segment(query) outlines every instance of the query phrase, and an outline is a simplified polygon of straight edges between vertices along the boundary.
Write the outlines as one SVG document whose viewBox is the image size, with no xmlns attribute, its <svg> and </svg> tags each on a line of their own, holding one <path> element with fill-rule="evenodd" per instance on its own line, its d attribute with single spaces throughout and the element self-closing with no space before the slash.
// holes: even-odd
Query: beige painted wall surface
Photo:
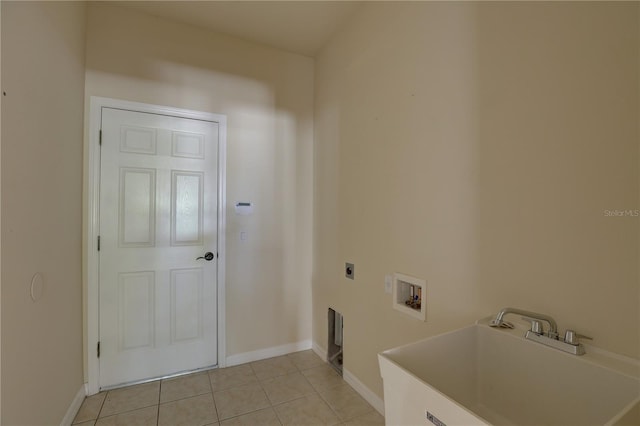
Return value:
<svg viewBox="0 0 640 426">
<path fill-rule="evenodd" d="M 59 424 L 83 383 L 82 368 L 81 225 L 83 101 L 85 8 L 83 3 L 11 2 L 2 1 L 2 90 L 6 92 L 2 102 L 2 303 L 2 414 L 1 423 L 8 425 L 42 425 Z M 30 298 L 31 277 L 38 272 L 44 277 L 44 290 L 41 298 L 34 302 Z"/>
<path fill-rule="evenodd" d="M 2 160 L 1 162 L 2 130 L 1 120 L 2 114 L 2 96 L 0 96 L 0 231 L 1 229 L 1 175 L 2 177 L 1 168 Z M 1 393 L 2 383 L 1 379 L 2 375 L 2 363 L 1 358 L 2 350 L 1 345 L 2 339 L 0 338 L 0 423 L 2 418 L 2 391 Z M 0 239 L 0 301 L 2 300 L 1 291 L 2 264 L 1 243 L 1 236 Z M 0 47 L 2 44 L 2 8 L 0 4 Z M 0 90 L 1 92 L 2 72 L 2 64 L 1 53 L 0 55 Z M 1 320 L 2 316 L 1 311 L 1 301 L 0 303 L 0 337 L 2 329 Z"/>
<path fill-rule="evenodd" d="M 638 216 L 608 217 L 606 211 L 639 209 L 638 158 L 639 28 L 637 3 L 369 3 L 332 40 L 316 58 L 313 315 L 313 339 L 326 348 L 326 310 L 329 305 L 344 313 L 345 368 L 381 397 L 382 387 L 375 353 L 385 349 L 468 324 L 510 305 L 555 316 L 561 329 L 572 328 L 595 338 L 593 344 L 634 358 L 640 355 L 640 322 L 638 262 Z M 428 280 L 426 324 L 391 309 L 391 296 L 384 293 L 384 276 L 397 271 Z M 356 281 L 343 278 L 344 261 L 355 262 Z"/>
<path fill-rule="evenodd" d="M 226 115 L 228 120 L 227 155 L 227 217 L 226 288 L 227 356 L 234 355 L 311 339 L 311 275 L 313 95 L 313 59 L 291 54 L 107 4 L 93 3 L 88 5 L 86 92 L 87 106 L 91 95 L 191 109 Z M 235 216 L 233 205 L 238 201 L 252 201 L 256 207 L 253 216 Z M 248 241 L 240 243 L 240 231 L 248 232 Z"/>
</svg>

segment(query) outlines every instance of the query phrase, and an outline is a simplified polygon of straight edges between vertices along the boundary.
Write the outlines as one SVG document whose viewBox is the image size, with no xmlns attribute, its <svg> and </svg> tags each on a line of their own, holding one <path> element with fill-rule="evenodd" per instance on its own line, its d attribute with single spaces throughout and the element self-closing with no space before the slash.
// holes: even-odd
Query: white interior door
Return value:
<svg viewBox="0 0 640 426">
<path fill-rule="evenodd" d="M 99 361 L 99 382 L 101 388 L 217 365 L 216 282 L 217 257 L 218 123 L 110 108 L 103 108 L 100 181 L 99 319 L 100 356 Z"/>
</svg>

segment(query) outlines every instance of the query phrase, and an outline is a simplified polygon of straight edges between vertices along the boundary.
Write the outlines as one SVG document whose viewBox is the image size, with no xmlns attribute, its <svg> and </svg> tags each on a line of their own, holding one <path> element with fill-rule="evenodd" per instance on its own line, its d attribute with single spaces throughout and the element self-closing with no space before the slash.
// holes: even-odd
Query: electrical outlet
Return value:
<svg viewBox="0 0 640 426">
<path fill-rule="evenodd" d="M 354 264 L 350 263 L 345 263 L 345 277 L 353 280 L 354 278 L 355 271 L 354 270 Z"/>
</svg>

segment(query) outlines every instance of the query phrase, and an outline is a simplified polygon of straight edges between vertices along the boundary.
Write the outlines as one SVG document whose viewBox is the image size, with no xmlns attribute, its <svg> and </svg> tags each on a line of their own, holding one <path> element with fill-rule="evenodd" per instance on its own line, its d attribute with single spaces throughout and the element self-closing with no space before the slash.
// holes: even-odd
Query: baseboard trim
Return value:
<svg viewBox="0 0 640 426">
<path fill-rule="evenodd" d="M 378 396 L 359 380 L 357 378 L 354 374 L 347 370 L 343 368 L 343 379 L 371 405 L 384 417 L 384 403 L 383 399 Z"/>
<path fill-rule="evenodd" d="M 382 415 L 384 416 L 384 400 L 372 391 L 365 385 L 352 373 L 343 367 L 343 378 L 350 386 Z M 314 341 L 312 344 L 312 350 L 325 362 L 327 362 L 327 350 Z"/>
<path fill-rule="evenodd" d="M 299 351 L 311 349 L 312 345 L 311 339 L 298 342 L 259 350 L 237 354 L 226 357 L 226 366 L 229 367 L 246 363 L 283 355 Z"/>
<path fill-rule="evenodd" d="M 87 388 L 85 384 L 83 384 L 78 391 L 71 403 L 67 411 L 60 424 L 62 426 L 70 426 L 75 418 L 87 394 Z"/>
<path fill-rule="evenodd" d="M 312 346 L 312 350 L 325 362 L 327 362 L 327 350 L 315 342 L 313 342 Z"/>
</svg>

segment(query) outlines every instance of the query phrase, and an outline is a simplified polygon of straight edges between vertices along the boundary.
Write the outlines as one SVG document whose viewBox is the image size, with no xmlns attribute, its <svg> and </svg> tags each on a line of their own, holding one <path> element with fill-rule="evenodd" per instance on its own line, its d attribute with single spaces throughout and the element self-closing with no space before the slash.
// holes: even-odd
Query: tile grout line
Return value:
<svg viewBox="0 0 640 426">
<path fill-rule="evenodd" d="M 323 396 L 318 388 L 312 384 L 308 377 L 304 373 L 307 371 L 322 367 L 327 363 L 321 363 L 317 365 L 314 363 L 305 362 L 305 358 L 298 363 L 294 362 L 292 357 L 287 355 L 285 359 L 295 368 L 290 372 L 285 371 L 272 377 L 259 378 L 253 363 L 248 363 L 250 369 L 266 399 L 268 406 L 231 417 L 224 420 L 225 421 L 270 408 L 280 424 L 284 424 L 276 408 L 291 402 L 312 396 L 316 397 L 325 404 L 338 419 L 339 424 L 349 421 L 349 419 L 343 420 Z M 304 383 L 310 387 L 310 392 L 299 395 L 288 401 L 283 401 L 275 404 L 270 398 L 265 387 L 265 382 L 294 374 L 298 374 L 304 378 Z M 215 402 L 211 373 L 221 371 L 224 369 L 215 369 L 206 372 L 211 396 L 214 406 L 216 421 L 220 423 L 223 421 L 219 417 L 219 413 L 217 405 Z M 162 403 L 162 398 L 161 398 L 164 380 L 159 380 L 158 401 L 156 405 L 157 418 L 156 425 L 160 425 L 160 410 Z M 100 419 L 107 399 L 111 391 L 108 390 L 102 401 L 96 418 L 93 425 Z M 179 398 L 172 401 L 167 401 L 167 403 L 171 403 L 199 396 L 205 395 L 210 392 L 203 392 L 195 395 L 191 395 Z M 346 383 L 342 377 L 341 383 L 337 385 L 325 389 L 325 393 L 337 387 L 343 386 Z M 117 415 L 130 412 L 136 410 L 128 410 L 121 413 L 115 413 L 111 415 Z"/>
<path fill-rule="evenodd" d="M 319 397 L 329 408 L 336 416 L 340 422 L 337 424 L 343 424 L 357 417 L 358 416 L 354 416 L 348 419 L 343 419 L 322 394 L 315 386 L 308 381 L 308 379 L 303 373 L 303 376 L 311 385 L 314 390 Z M 344 379 L 341 375 L 340 378 L 342 383 L 325 389 L 325 394 L 332 390 L 345 385 L 348 385 L 350 389 L 353 389 Z M 315 368 L 314 366 L 310 368 L 306 370 L 309 370 Z M 374 411 L 373 407 L 371 407 Z"/>
<path fill-rule="evenodd" d="M 200 396 L 205 395 L 209 393 L 213 394 L 214 393 L 210 391 L 208 392 L 203 392 L 187 396 L 181 397 L 179 398 L 160 402 L 159 405 L 164 405 L 181 401 L 188 399 L 193 398 Z"/>
<path fill-rule="evenodd" d="M 145 406 L 118 412 L 101 417 L 95 420 L 99 420 L 104 418 L 108 418 L 112 417 L 137 411 L 150 408 L 154 406 L 158 406 L 159 405 L 154 403 L 154 404 L 147 405 Z"/>
<path fill-rule="evenodd" d="M 179 398 L 166 401 L 162 401 L 161 394 L 162 396 L 162 385 L 166 379 L 161 380 L 158 409 L 158 423 L 159 425 L 160 414 L 160 410 L 163 405 L 173 404 L 190 399 L 203 396 L 208 394 L 211 395 L 211 399 L 213 404 L 215 417 L 216 418 L 215 423 L 219 422 L 218 412 L 213 395 L 213 389 L 211 383 L 211 379 L 210 374 L 206 371 L 207 381 L 207 386 L 209 387 L 209 391 L 202 392 L 186 396 L 179 397 Z M 200 375 L 205 375 L 205 373 L 195 373 L 191 376 Z M 187 379 L 189 375 L 187 375 L 182 377 Z"/>
<path fill-rule="evenodd" d="M 300 367 L 288 357 L 289 361 L 296 367 L 296 372 L 300 374 L 313 391 L 311 394 L 304 394 L 300 396 L 289 401 L 285 401 L 278 404 L 271 404 L 272 408 L 276 415 L 281 425 L 284 425 L 283 421 L 280 417 L 277 410 L 276 411 L 276 406 L 280 406 L 305 398 L 305 399 L 310 395 L 316 396 L 327 405 L 328 408 L 335 414 L 338 421 L 338 425 L 343 423 L 337 413 L 333 409 L 322 397 L 320 393 L 312 383 L 311 383 L 303 372 L 304 370 Z M 305 370 L 309 370 L 315 367 L 312 367 Z"/>
<path fill-rule="evenodd" d="M 286 376 L 290 374 L 297 373 L 301 373 L 300 369 L 287 357 L 297 370 L 287 373 L 285 373 L 271 377 L 264 378 L 262 379 L 258 378 L 257 374 L 252 362 L 248 364 L 253 374 L 256 378 L 256 382 L 265 396 L 267 402 L 269 406 L 250 411 L 249 412 L 237 415 L 223 420 L 226 421 L 263 410 L 270 408 L 275 415 L 280 425 L 283 425 L 282 421 L 279 416 L 275 408 L 277 405 L 281 405 L 291 401 L 286 401 L 279 404 L 274 404 L 268 395 L 266 391 L 263 383 L 268 380 Z M 293 399 L 295 400 L 300 399 L 306 395 L 302 395 L 299 397 Z M 222 422 L 221 420 L 218 421 Z"/>
<path fill-rule="evenodd" d="M 109 394 L 109 391 L 107 391 L 105 395 L 99 410 L 98 411 L 97 416 L 94 422 L 94 426 L 97 424 L 98 420 L 106 402 L 106 400 Z"/>
<path fill-rule="evenodd" d="M 160 404 L 162 389 L 162 385 L 164 380 L 160 380 L 158 396 L 158 403 L 156 412 L 157 412 L 156 422 L 156 426 L 160 425 L 159 424 L 160 414 Z"/>
<path fill-rule="evenodd" d="M 207 374 L 208 379 L 209 387 L 211 391 L 211 396 L 214 407 L 216 421 L 219 425 L 221 422 L 218 410 L 217 405 L 215 402 L 213 387 L 211 380 L 211 371 L 220 371 L 220 369 L 215 369 L 217 370 L 210 370 Z"/>
</svg>

